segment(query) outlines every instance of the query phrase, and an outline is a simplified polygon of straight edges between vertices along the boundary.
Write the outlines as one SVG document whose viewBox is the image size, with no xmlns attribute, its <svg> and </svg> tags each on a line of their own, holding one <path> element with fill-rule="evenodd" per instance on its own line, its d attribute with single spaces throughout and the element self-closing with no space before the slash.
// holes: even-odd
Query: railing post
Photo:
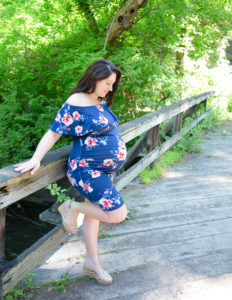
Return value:
<svg viewBox="0 0 232 300">
<path fill-rule="evenodd" d="M 207 98 L 202 102 L 204 107 L 204 111 L 206 112 L 207 108 Z"/>
<path fill-rule="evenodd" d="M 4 209 L 0 209 L 0 264 L 3 263 L 5 256 L 5 228 L 6 212 L 6 208 L 2 208 Z"/>
<path fill-rule="evenodd" d="M 199 105 L 197 104 L 193 106 L 193 113 L 195 116 L 194 115 L 195 119 L 197 117 L 197 113 Z"/>
<path fill-rule="evenodd" d="M 159 129 L 160 125 L 158 125 L 154 127 L 149 130 L 147 138 L 147 147 L 146 147 L 148 152 L 153 150 L 158 144 L 159 136 Z M 149 168 L 150 170 L 154 168 L 154 164 L 156 163 L 152 162 L 149 166 Z"/>
<path fill-rule="evenodd" d="M 181 130 L 183 123 L 183 117 L 184 113 L 183 112 L 177 115 L 173 118 L 173 134 L 174 134 Z"/>
</svg>

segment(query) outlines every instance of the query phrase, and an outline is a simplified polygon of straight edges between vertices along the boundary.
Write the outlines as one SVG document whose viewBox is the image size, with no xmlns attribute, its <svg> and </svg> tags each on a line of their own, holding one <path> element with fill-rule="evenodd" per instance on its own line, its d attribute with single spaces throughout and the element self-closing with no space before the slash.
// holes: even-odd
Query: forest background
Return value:
<svg viewBox="0 0 232 300">
<path fill-rule="evenodd" d="M 198 93 L 214 89 L 215 83 L 208 71 L 218 65 L 221 46 L 231 40 L 232 22 L 232 4 L 230 0 L 87 0 L 4 0 L 0 4 L 0 130 L 0 168 L 30 157 L 33 153 L 39 140 L 47 130 L 57 111 L 67 98 L 71 89 L 75 86 L 79 77 L 90 63 L 96 59 L 107 58 L 120 68 L 123 74 L 118 92 L 111 110 L 120 118 L 122 124 L 149 112 Z M 59 140 L 54 148 L 69 144 L 70 140 L 66 137 Z"/>
</svg>

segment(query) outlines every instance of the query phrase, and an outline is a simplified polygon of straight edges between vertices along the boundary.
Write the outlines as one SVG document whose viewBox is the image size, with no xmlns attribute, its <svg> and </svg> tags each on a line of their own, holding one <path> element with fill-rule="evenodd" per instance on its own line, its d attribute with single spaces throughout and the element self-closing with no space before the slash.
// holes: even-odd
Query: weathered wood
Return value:
<svg viewBox="0 0 232 300">
<path fill-rule="evenodd" d="M 207 109 L 207 99 L 206 99 L 201 103 L 203 103 L 204 109 L 205 112 Z"/>
<path fill-rule="evenodd" d="M 123 167 L 124 169 L 128 167 L 136 156 L 137 156 L 144 146 L 146 140 L 148 135 L 148 132 L 145 132 L 140 138 L 133 146 L 130 150 L 127 155 L 127 158 L 125 163 Z"/>
<path fill-rule="evenodd" d="M 14 260 L 8 264 L 2 272 L 2 297 L 21 279 L 33 268 L 40 263 L 45 256 L 50 253 L 53 249 L 59 245 L 68 234 L 64 229 L 62 225 L 58 225 L 29 248 L 27 249 Z"/>
<path fill-rule="evenodd" d="M 131 292 L 134 280 L 134 275 L 129 284 L 129 289 L 117 296 L 122 299 L 133 299 L 150 291 L 148 287 L 154 288 L 154 284 L 158 282 L 157 290 L 161 291 L 158 296 L 152 292 L 153 299 L 179 299 L 175 291 L 181 291 L 185 283 L 199 282 L 199 279 L 208 278 L 204 281 L 211 284 L 204 289 L 205 293 L 201 299 L 205 299 L 214 282 L 218 286 L 225 287 L 225 275 L 232 274 L 231 247 L 231 226 L 232 186 L 231 149 L 232 135 L 223 136 L 218 132 L 206 134 L 211 138 L 201 145 L 201 152 L 197 155 L 192 155 L 183 161 L 169 168 L 161 180 L 156 181 L 152 184 L 145 185 L 134 182 L 121 192 L 123 199 L 126 199 L 127 205 L 131 212 L 133 217 L 117 226 L 112 226 L 107 232 L 110 237 L 99 240 L 99 255 L 109 273 L 115 272 L 115 264 L 119 271 L 129 276 L 134 269 L 137 277 L 150 279 L 145 289 L 141 292 L 142 284 Z M 71 263 L 69 259 L 73 257 L 73 251 L 75 247 L 75 253 L 83 253 L 84 245 L 83 239 L 77 241 L 78 235 L 67 241 L 54 253 L 48 258 L 47 262 L 31 271 L 38 274 L 34 280 L 40 284 L 52 278 L 59 279 L 62 275 L 60 270 L 75 278 L 81 275 L 82 258 Z M 90 294 L 88 282 L 78 282 L 77 289 L 83 299 L 87 299 Z M 107 296 L 103 287 L 98 290 L 97 298 L 101 299 L 101 293 L 105 293 L 103 299 L 111 299 L 110 295 L 117 289 L 112 285 L 110 292 Z M 178 293 L 181 299 L 187 299 L 194 298 L 195 292 L 183 297 Z M 124 275 L 120 280 L 126 290 L 128 283 L 123 284 Z M 137 275 L 141 267 L 141 259 L 143 264 L 143 272 Z M 169 296 L 168 290 L 175 290 L 173 294 Z M 200 283 L 200 288 L 205 287 L 205 283 Z M 131 259 L 125 260 L 127 254 Z M 227 285 L 228 292 L 231 286 Z M 215 162 L 216 168 L 212 169 Z M 82 289 L 84 283 L 86 288 Z M 38 292 L 34 297 L 39 296 Z"/>
<path fill-rule="evenodd" d="M 194 113 L 195 117 L 197 117 L 197 116 L 198 104 L 193 106 L 192 107 L 185 111 L 183 117 L 183 121 L 188 117 L 192 117 Z M 163 133 L 166 135 L 167 134 L 172 130 L 173 126 L 173 118 L 169 120 L 168 121 L 163 127 L 161 131 Z"/>
<path fill-rule="evenodd" d="M 168 140 L 168 141 L 164 143 L 159 147 L 157 147 L 146 156 L 126 171 L 123 174 L 116 178 L 115 183 L 116 189 L 120 190 L 124 187 L 131 181 L 143 170 L 151 163 L 159 157 L 169 149 L 183 136 L 187 133 L 194 127 L 212 111 L 210 110 L 205 113 L 196 119 L 189 125 L 183 128 Z"/>
<path fill-rule="evenodd" d="M 158 125 L 153 128 L 151 128 L 148 132 L 147 143 L 146 147 L 147 145 L 147 152 L 148 154 L 151 150 L 155 149 L 156 146 L 158 146 L 159 134 L 159 128 L 160 126 Z M 154 167 L 154 162 L 152 162 L 149 166 L 150 169 L 153 169 Z"/>
<path fill-rule="evenodd" d="M 32 176 L 29 172 L 23 174 L 14 171 L 13 165 L 2 169 L 0 171 L 1 176 L 0 177 L 1 180 L 0 185 L 0 209 L 5 207 L 21 199 L 46 186 L 51 183 L 63 178 L 66 174 L 65 168 L 67 161 L 68 156 L 70 153 L 72 146 L 66 146 L 59 149 L 57 149 L 48 153 L 45 158 L 42 162 L 41 166 L 37 172 Z"/>
<path fill-rule="evenodd" d="M 179 114 L 174 117 L 173 118 L 173 134 L 175 134 L 179 131 L 181 130 L 183 122 L 183 112 Z"/>
<path fill-rule="evenodd" d="M 200 104 L 197 104 L 193 106 L 191 112 L 192 112 L 191 116 L 192 115 L 194 114 L 196 119 L 197 115 L 197 113 L 199 105 Z"/>
<path fill-rule="evenodd" d="M 0 209 L 0 264 L 4 261 L 5 253 L 5 229 L 6 213 L 6 208 L 2 208 L 4 209 Z"/>
</svg>

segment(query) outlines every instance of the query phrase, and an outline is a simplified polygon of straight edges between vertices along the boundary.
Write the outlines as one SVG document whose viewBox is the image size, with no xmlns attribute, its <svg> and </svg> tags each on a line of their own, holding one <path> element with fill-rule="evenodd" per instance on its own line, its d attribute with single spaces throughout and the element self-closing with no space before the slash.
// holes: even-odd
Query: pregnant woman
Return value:
<svg viewBox="0 0 232 300">
<path fill-rule="evenodd" d="M 29 161 L 14 166 L 16 171 L 23 173 L 31 170 L 31 174 L 34 174 L 40 166 L 40 162 L 45 155 L 62 135 L 71 135 L 73 138 L 73 148 L 68 160 L 67 169 L 67 175 L 70 182 L 81 194 L 85 196 L 85 202 L 67 201 L 62 204 L 58 209 L 62 217 L 64 227 L 69 233 L 73 234 L 77 233 L 77 218 L 80 212 L 84 214 L 84 218 L 82 228 L 86 249 L 86 258 L 83 264 L 83 274 L 94 277 L 100 284 L 112 284 L 112 277 L 101 266 L 98 258 L 97 249 L 97 243 L 99 228 L 99 221 L 110 223 L 117 223 L 123 221 L 127 215 L 127 208 L 120 195 L 113 184 L 113 176 L 117 170 L 121 168 L 125 162 L 127 152 L 125 144 L 118 131 L 119 120 L 111 110 L 110 107 L 113 103 L 113 97 L 118 88 L 121 76 L 120 70 L 110 61 L 105 59 L 101 59 L 94 62 L 88 67 L 79 80 L 78 84 L 71 92 L 69 97 L 60 109 L 48 130 L 39 143 L 33 156 Z"/>
</svg>

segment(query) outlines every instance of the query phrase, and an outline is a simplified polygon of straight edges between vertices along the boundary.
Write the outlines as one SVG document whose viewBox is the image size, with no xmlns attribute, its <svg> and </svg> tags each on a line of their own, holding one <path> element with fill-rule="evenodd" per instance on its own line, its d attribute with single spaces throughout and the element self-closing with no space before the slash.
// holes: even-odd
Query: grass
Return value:
<svg viewBox="0 0 232 300">
<path fill-rule="evenodd" d="M 32 276 L 37 276 L 37 274 L 28 273 L 25 278 L 16 285 L 14 289 L 13 287 L 3 299 L 4 300 L 17 300 L 22 298 L 20 297 L 26 294 L 24 293 L 27 293 L 35 289 L 40 288 L 46 286 L 50 286 L 53 290 L 58 291 L 63 291 L 67 289 L 69 285 L 75 282 L 80 280 L 84 280 L 90 278 L 90 277 L 85 275 L 75 278 L 70 278 L 65 272 L 63 275 L 60 279 L 56 280 L 52 279 L 40 285 L 33 283 L 31 275 Z"/>
<path fill-rule="evenodd" d="M 142 181 L 147 184 L 151 183 L 153 179 L 156 179 L 162 177 L 163 173 L 163 168 L 169 166 L 169 165 L 173 165 L 177 162 L 182 158 L 182 152 L 180 152 L 173 150 L 169 150 L 163 155 L 157 163 L 156 163 L 154 168 L 150 170 L 149 168 L 144 169 L 139 175 Z"/>
<path fill-rule="evenodd" d="M 112 253 L 118 253 L 121 251 L 118 249 L 114 249 L 116 250 L 111 250 L 103 252 L 98 252 L 99 255 L 104 255 Z"/>
<path fill-rule="evenodd" d="M 107 238 L 113 236 L 110 234 L 108 234 L 103 231 L 99 233 L 98 238 L 99 239 Z"/>
<path fill-rule="evenodd" d="M 147 207 L 151 205 L 148 203 L 144 203 L 139 205 L 141 207 Z"/>
</svg>

